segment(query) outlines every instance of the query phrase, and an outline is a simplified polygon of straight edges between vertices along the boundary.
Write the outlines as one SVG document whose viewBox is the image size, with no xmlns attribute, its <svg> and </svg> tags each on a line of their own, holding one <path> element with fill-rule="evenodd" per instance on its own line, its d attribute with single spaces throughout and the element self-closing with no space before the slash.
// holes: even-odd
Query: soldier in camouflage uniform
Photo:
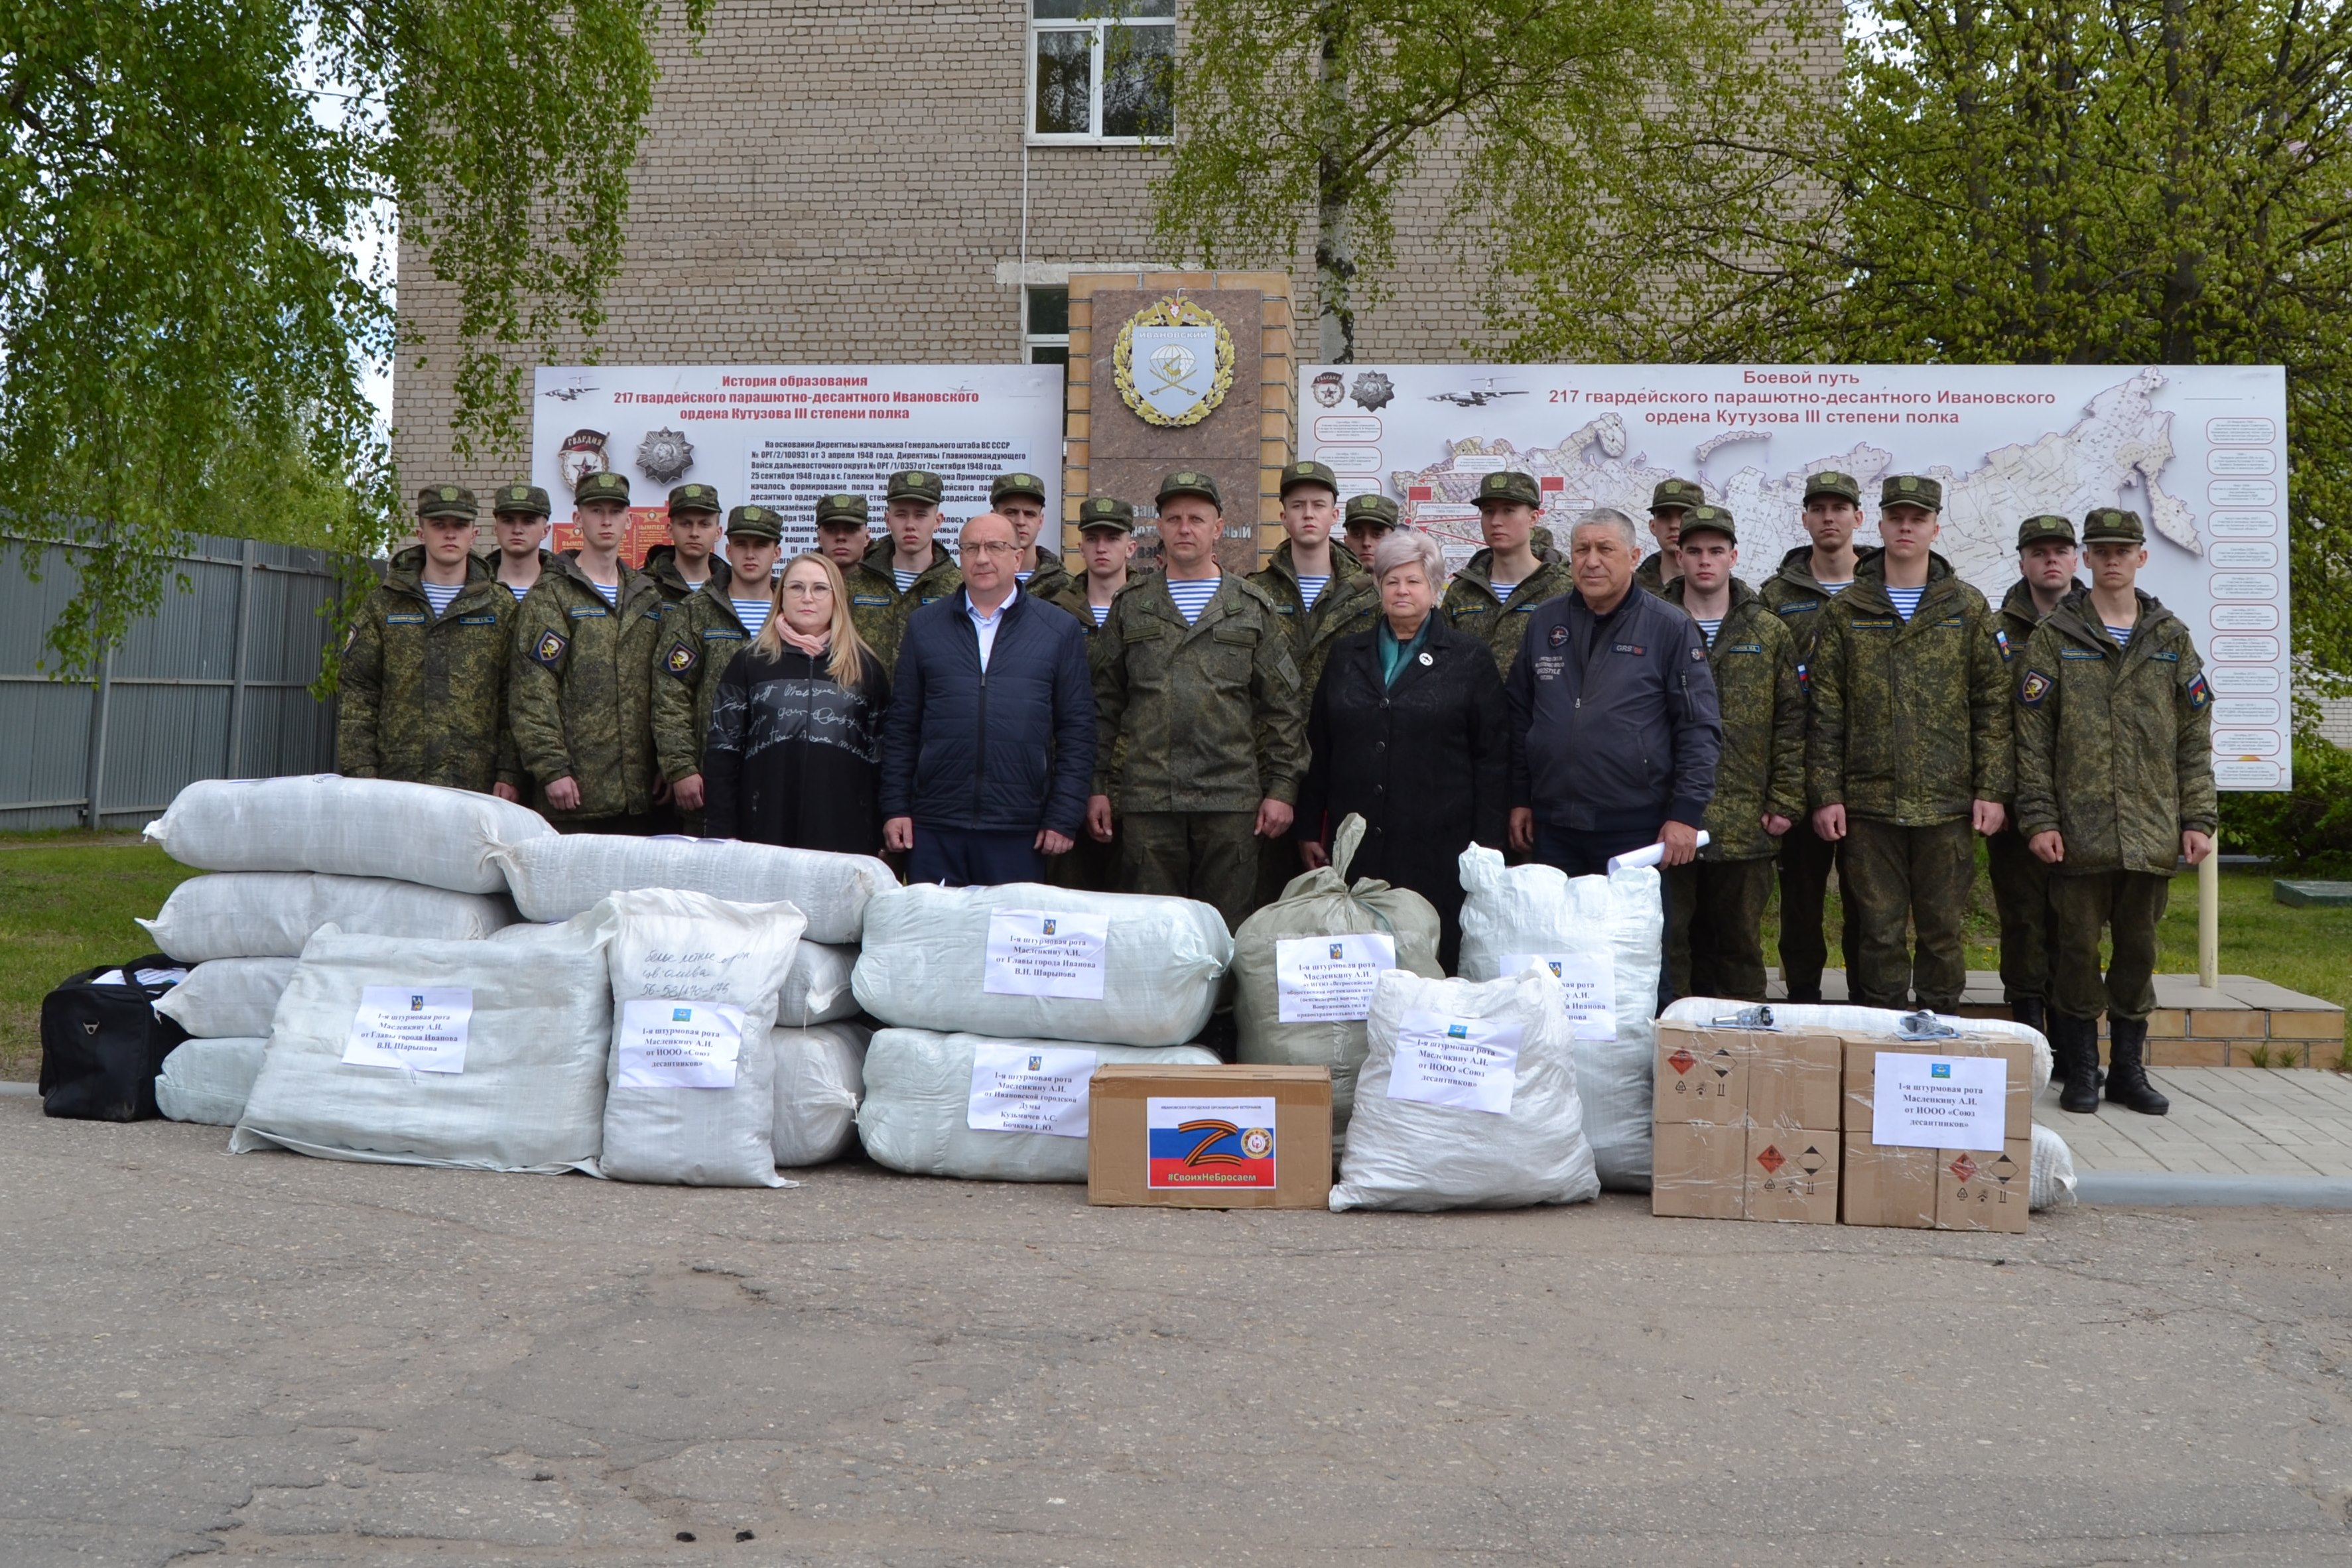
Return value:
<svg viewBox="0 0 2352 1568">
<path fill-rule="evenodd" d="M 1077 620 L 1090 646 L 1120 593 L 1150 580 L 1150 574 L 1133 568 L 1135 512 L 1131 505 L 1115 497 L 1093 496 L 1081 502 L 1078 514 L 1084 570 L 1078 576 L 1066 578 L 1048 600 Z M 1111 838 L 1098 841 L 1091 832 L 1080 832 L 1068 853 L 1047 859 L 1047 879 L 1052 885 L 1097 891 L 1116 891 L 1121 849 L 1118 824 L 1115 816 Z"/>
<path fill-rule="evenodd" d="M 724 595 L 729 565 L 714 552 L 720 534 L 720 505 L 716 489 L 706 484 L 689 483 L 672 488 L 667 499 L 671 542 L 647 550 L 641 572 L 655 582 L 666 605 L 678 605 L 707 587 Z"/>
<path fill-rule="evenodd" d="M 1861 522 L 1859 482 L 1850 475 L 1828 469 L 1808 476 L 1801 519 L 1811 542 L 1790 549 L 1758 595 L 1795 635 L 1801 688 L 1810 696 L 1810 668 L 1822 609 L 1854 579 L 1858 558 L 1853 538 Z M 1839 858 L 1839 847 L 1817 837 L 1809 812 L 1802 814 L 1780 844 L 1779 884 L 1780 897 L 1780 962 L 1789 1001 L 1818 1005 L 1822 1000 L 1822 978 L 1829 952 L 1823 931 L 1828 879 Z M 1853 902 L 1845 900 L 1842 923 L 1843 950 L 1850 964 L 1858 946 Z"/>
<path fill-rule="evenodd" d="M 470 548 L 476 527 L 475 497 L 461 486 L 427 486 L 417 507 L 419 543 L 394 554 L 386 578 L 361 605 L 342 657 L 337 732 L 337 770 L 347 776 L 423 783 L 519 799 L 520 770 L 506 728 L 507 661 L 518 606 Z"/>
<path fill-rule="evenodd" d="M 1573 587 L 1572 571 L 1556 553 L 1546 556 L 1537 540 L 1545 531 L 1534 526 L 1542 504 L 1541 491 L 1532 475 L 1507 470 L 1483 475 L 1476 498 L 1486 548 L 1475 552 L 1450 582 L 1439 609 L 1450 626 L 1482 639 L 1495 655 L 1500 674 L 1507 678 L 1523 639 L 1526 615 Z"/>
<path fill-rule="evenodd" d="M 1846 843 L 1840 861 L 1846 899 L 1856 908 L 1858 951 L 1849 954 L 1849 998 L 1858 1005 L 1885 1007 L 1956 1011 L 1967 981 L 1962 931 L 1974 879 L 1972 832 L 1989 835 L 2000 827 L 2012 781 L 2010 699 L 1990 606 L 1930 549 L 1938 531 L 1941 485 L 1926 477 L 1897 476 L 1885 480 L 1879 511 L 1883 552 L 1822 611 L 1813 661 L 1807 781 L 1816 830 L 1824 840 Z M 1916 929 L 1916 959 L 1906 948 L 1906 924 Z"/>
<path fill-rule="evenodd" d="M 1706 638 L 1720 709 L 1722 737 L 1712 796 L 1702 825 L 1711 839 L 1693 862 L 1668 869 L 1666 953 L 1670 993 L 1762 1002 L 1766 982 L 1760 931 L 1780 841 L 1804 809 L 1806 705 L 1799 685 L 1794 635 L 1734 573 L 1738 562 L 1735 519 L 1722 509 L 1702 503 L 1682 519 L 1677 546 L 1681 574 L 1665 586 L 1663 597 L 1691 614 Z"/>
<path fill-rule="evenodd" d="M 1037 476 L 1021 471 L 998 475 L 990 484 L 991 508 L 1013 525 L 1017 552 L 1014 576 L 1022 592 L 1047 600 L 1071 581 L 1058 549 L 1061 531 L 1055 526 L 1050 542 L 1041 542 L 1041 535 L 1045 533 L 1045 482 Z"/>
<path fill-rule="evenodd" d="M 665 609 L 650 679 L 650 717 L 656 759 L 688 833 L 700 836 L 704 804 L 703 753 L 726 666 L 756 638 L 774 608 L 771 584 L 782 537 L 782 517 L 763 506 L 749 505 L 734 508 L 727 521 L 728 561 L 715 563 L 710 586 Z"/>
<path fill-rule="evenodd" d="M 2048 919 L 2049 868 L 2031 853 L 2015 820 L 2012 800 L 2011 820 L 1988 840 L 1988 868 L 2000 930 L 2000 969 L 2006 1000 L 2016 1021 L 2046 1032 L 2046 1006 L 2055 947 Z M 2014 688 L 2017 665 L 2034 629 L 2074 586 L 2077 554 L 2074 526 L 2065 517 L 2047 514 L 2025 519 L 2017 534 L 2021 575 L 1997 610 L 1996 635 Z"/>
<path fill-rule="evenodd" d="M 868 506 L 865 496 L 841 491 L 820 498 L 814 511 L 817 551 L 834 561 L 845 578 L 858 566 L 870 547 Z"/>
<path fill-rule="evenodd" d="M 1209 475 L 1181 469 L 1164 479 L 1158 499 L 1165 574 L 1120 594 L 1088 649 L 1099 724 L 1096 777 L 1087 826 L 1098 843 L 1109 841 L 1115 805 L 1125 837 L 1119 879 L 1124 891 L 1193 898 L 1215 906 L 1233 928 L 1253 912 L 1258 858 L 1255 840 L 1286 835 L 1305 767 L 1305 705 L 1282 616 L 1265 594 L 1244 577 L 1219 571 L 1213 552 L 1223 526 L 1219 489 Z"/>
<path fill-rule="evenodd" d="M 1376 493 L 1366 493 L 1349 498 L 1344 511 L 1345 546 L 1360 564 L 1368 569 L 1380 539 L 1399 525 L 1399 510 L 1395 501 Z"/>
<path fill-rule="evenodd" d="M 520 481 L 500 486 L 493 498 L 493 531 L 496 542 L 495 575 L 519 604 L 547 567 L 551 556 L 544 547 L 551 516 L 551 501 L 545 489 Z"/>
<path fill-rule="evenodd" d="M 885 671 L 894 671 L 906 620 L 921 605 L 953 595 L 963 585 L 961 572 L 948 551 L 935 543 L 944 482 L 939 474 L 924 470 L 901 470 L 889 476 L 886 494 L 886 537 L 875 542 L 856 565 L 845 573 L 854 623 L 861 637 L 882 662 Z"/>
<path fill-rule="evenodd" d="M 2070 593 L 2033 632 L 2021 658 L 2017 689 L 2018 809 L 2031 849 L 2051 868 L 2051 905 L 2058 948 L 2049 1036 L 2068 1064 L 2062 1109 L 2080 1113 L 2097 1110 L 2097 1016 L 2104 1007 L 2110 1035 L 2106 1098 L 2147 1115 L 2165 1115 L 2169 1103 L 2146 1078 L 2147 1016 L 2153 1005 L 2157 932 L 2178 857 L 2195 866 L 2212 852 L 2218 805 L 2210 760 L 2210 691 L 2188 626 L 2135 584 L 2146 558 L 2144 528 L 2137 514 L 2103 507 L 2086 515 L 2082 535 L 2094 585 Z M 2112 936 L 2112 960 L 2102 980 L 2099 950 L 2104 931 Z"/>
<path fill-rule="evenodd" d="M 1692 481 L 1671 478 L 1654 486 L 1648 527 L 1659 549 L 1640 563 L 1635 572 L 1634 585 L 1659 595 L 1678 574 L 1677 551 L 1679 530 L 1687 515 L 1705 503 L 1702 487 Z"/>
<path fill-rule="evenodd" d="M 662 595 L 652 580 L 618 561 L 617 549 L 627 524 L 628 480 L 619 473 L 603 472 L 584 477 L 574 492 L 583 546 L 558 553 L 520 605 L 509 673 L 509 722 L 521 763 L 539 786 L 539 808 L 561 831 L 639 834 L 665 828 L 667 788 L 657 771 L 650 725 L 648 673 L 661 624 Z"/>
</svg>

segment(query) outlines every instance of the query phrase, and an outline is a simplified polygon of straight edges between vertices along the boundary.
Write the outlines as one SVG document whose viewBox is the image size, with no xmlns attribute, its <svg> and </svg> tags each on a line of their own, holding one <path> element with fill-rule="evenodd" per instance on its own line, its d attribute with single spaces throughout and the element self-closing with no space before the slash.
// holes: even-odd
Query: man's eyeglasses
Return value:
<svg viewBox="0 0 2352 1568">
<path fill-rule="evenodd" d="M 1018 546 L 1013 542 L 975 542 L 960 543 L 960 552 L 965 554 L 1013 554 L 1017 552 Z"/>
</svg>

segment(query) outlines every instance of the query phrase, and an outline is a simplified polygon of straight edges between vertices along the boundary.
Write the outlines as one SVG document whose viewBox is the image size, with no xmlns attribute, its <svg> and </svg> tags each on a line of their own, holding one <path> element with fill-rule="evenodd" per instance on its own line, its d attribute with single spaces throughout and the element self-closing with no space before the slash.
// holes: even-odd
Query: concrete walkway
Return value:
<svg viewBox="0 0 2352 1568">
<path fill-rule="evenodd" d="M 2060 1132 L 2074 1152 L 2078 1172 L 2098 1172 L 2352 1178 L 2352 1077 L 2321 1069 L 2158 1068 L 2149 1075 L 2173 1103 L 2169 1116 L 2143 1117 L 2105 1101 L 2096 1115 L 2072 1115 L 2058 1109 L 2056 1085 L 2045 1091 L 2035 1106 L 2036 1120 Z"/>
</svg>

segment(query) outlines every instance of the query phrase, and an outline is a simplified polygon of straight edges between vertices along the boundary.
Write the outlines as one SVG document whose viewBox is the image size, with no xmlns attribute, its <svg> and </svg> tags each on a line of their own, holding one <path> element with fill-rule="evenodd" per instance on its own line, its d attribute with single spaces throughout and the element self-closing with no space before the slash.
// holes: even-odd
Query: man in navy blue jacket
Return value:
<svg viewBox="0 0 2352 1568">
<path fill-rule="evenodd" d="M 1015 574 L 1016 534 L 1007 518 L 989 511 L 964 524 L 960 545 L 963 588 L 913 613 L 901 642 L 882 744 L 882 805 L 886 847 L 908 852 L 908 880 L 961 886 L 1043 879 L 1045 856 L 1066 853 L 1083 822 L 1096 752 L 1096 714 L 1084 636 L 1070 615 L 1020 592 Z"/>
<path fill-rule="evenodd" d="M 1696 855 L 1697 829 L 1712 796 L 1722 735 L 1717 699 L 1701 629 L 1681 608 L 1634 588 L 1635 536 L 1631 520 L 1615 511 L 1595 510 L 1579 521 L 1570 537 L 1574 589 L 1534 609 L 1506 685 L 1512 716 L 1512 846 L 1573 876 L 1602 873 L 1611 857 L 1663 841 L 1666 866 L 1686 864 Z"/>
</svg>

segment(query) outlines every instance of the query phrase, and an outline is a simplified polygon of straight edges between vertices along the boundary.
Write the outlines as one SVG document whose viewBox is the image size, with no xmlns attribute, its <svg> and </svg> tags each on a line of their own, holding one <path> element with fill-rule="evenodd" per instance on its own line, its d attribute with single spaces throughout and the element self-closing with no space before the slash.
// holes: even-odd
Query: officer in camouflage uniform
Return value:
<svg viewBox="0 0 2352 1568">
<path fill-rule="evenodd" d="M 1360 564 L 1369 569 L 1373 552 L 1381 538 L 1399 525 L 1400 516 L 1396 502 L 1375 492 L 1350 497 L 1344 510 L 1345 546 Z"/>
<path fill-rule="evenodd" d="M 2163 1115 L 2169 1103 L 2146 1078 L 2147 1016 L 2155 1004 L 2156 931 L 2179 857 L 2197 865 L 2212 852 L 2217 801 L 2210 761 L 2210 691 L 2189 628 L 2135 582 L 2146 559 L 2144 526 L 2137 513 L 2103 507 L 2086 515 L 2082 534 L 2094 586 L 2071 592 L 2033 632 L 2017 666 L 2018 809 L 2031 849 L 2051 868 L 2050 897 L 2058 950 L 2049 1034 L 2067 1069 L 2061 1108 L 2081 1114 L 2097 1110 L 2097 1016 L 2104 1007 L 2110 1035 L 2107 1099 L 2147 1115 Z M 2112 934 L 2112 960 L 2102 981 L 2099 949 L 2103 931 Z"/>
<path fill-rule="evenodd" d="M 935 543 L 944 482 L 939 474 L 925 470 L 901 470 L 889 476 L 886 494 L 886 536 L 875 542 L 859 563 L 845 574 L 854 622 L 860 637 L 879 658 L 886 671 L 895 671 L 898 647 L 907 619 L 921 605 L 953 595 L 963 585 L 961 572 L 949 552 Z M 900 572 L 908 574 L 903 588 L 898 576 Z"/>
<path fill-rule="evenodd" d="M 1856 910 L 1858 950 L 1849 954 L 1849 998 L 1858 1005 L 1901 1008 L 1910 1005 L 1955 1012 L 1967 982 L 1962 931 L 1974 879 L 1973 832 L 1990 835 L 2000 827 L 2012 783 L 2010 697 L 1990 605 L 1930 548 L 1938 530 L 1941 488 L 1933 479 L 1899 475 L 1885 481 L 1879 512 L 1884 551 L 1822 611 L 1813 662 L 1807 773 L 1816 830 L 1825 840 L 1846 843 L 1840 862 L 1847 901 Z M 1916 957 L 1906 952 L 1906 925 L 1916 929 Z"/>
<path fill-rule="evenodd" d="M 1760 926 L 1772 889 L 1776 850 L 1791 824 L 1804 813 L 1806 705 L 1797 678 L 1795 636 L 1737 575 L 1736 522 L 1729 511 L 1702 503 L 1682 519 L 1677 546 L 1683 572 L 1663 590 L 1665 600 L 1692 613 L 1706 634 L 1706 618 L 1721 617 L 1706 642 L 1720 709 L 1722 737 L 1712 797 L 1702 824 L 1711 840 L 1689 864 L 1668 868 L 1666 953 L 1671 994 L 1764 1001 L 1766 979 Z"/>
<path fill-rule="evenodd" d="M 817 552 L 830 557 L 845 577 L 857 567 L 870 547 L 868 504 L 865 496 L 839 491 L 820 498 L 814 511 Z"/>
<path fill-rule="evenodd" d="M 738 506 L 729 514 L 726 533 L 731 561 L 716 563 L 710 587 L 665 609 L 650 679 L 650 718 L 657 763 L 674 794 L 686 832 L 700 836 L 704 795 L 702 758 L 723 673 L 735 656 L 750 646 L 773 607 L 770 583 L 782 532 L 782 517 L 764 506 Z"/>
<path fill-rule="evenodd" d="M 1822 609 L 1853 579 L 1858 559 L 1875 554 L 1875 547 L 1858 555 L 1852 539 L 1861 521 L 1859 482 L 1851 475 L 1828 469 L 1808 476 L 1801 519 L 1811 542 L 1787 551 L 1774 574 L 1759 589 L 1759 597 L 1796 636 L 1800 686 L 1810 696 L 1810 669 Z M 1839 858 L 1839 847 L 1817 837 L 1808 810 L 1780 840 L 1779 884 L 1780 898 L 1780 959 L 1789 1001 L 1819 1004 L 1828 949 L 1823 932 L 1828 879 Z M 1858 946 L 1853 902 L 1843 901 L 1842 926 L 1843 950 L 1850 964 Z"/>
<path fill-rule="evenodd" d="M 1634 578 L 1635 585 L 1655 595 L 1662 595 L 1679 569 L 1675 560 L 1679 530 L 1685 519 L 1696 508 L 1705 504 L 1703 489 L 1693 481 L 1671 478 L 1654 486 L 1648 526 L 1659 549 L 1638 563 Z"/>
<path fill-rule="evenodd" d="M 522 766 L 538 784 L 540 810 L 562 831 L 641 834 L 667 826 L 656 808 L 667 795 L 657 770 L 650 724 L 648 673 L 661 624 L 662 595 L 651 579 L 619 562 L 614 552 L 627 524 L 628 480 L 617 472 L 586 475 L 574 492 L 584 546 L 558 553 L 520 605 L 509 673 L 510 725 Z M 583 559 L 617 576 L 609 602 Z"/>
<path fill-rule="evenodd" d="M 1120 594 L 1088 648 L 1099 723 L 1096 777 L 1087 826 L 1098 843 L 1109 840 L 1115 805 L 1124 837 L 1120 890 L 1197 899 L 1214 905 L 1233 928 L 1252 913 L 1258 863 L 1257 839 L 1286 835 L 1305 767 L 1305 705 L 1284 619 L 1265 592 L 1244 577 L 1218 570 L 1213 549 L 1223 531 L 1221 495 L 1212 476 L 1182 469 L 1163 479 L 1158 499 L 1165 573 Z M 1194 599 L 1205 582 L 1214 585 L 1189 620 L 1177 597 Z"/>
<path fill-rule="evenodd" d="M 1037 476 L 1021 471 L 997 475 L 990 486 L 991 509 L 1008 519 L 1016 532 L 1015 578 L 1021 591 L 1046 600 L 1071 580 L 1058 550 L 1059 528 L 1054 529 L 1051 545 L 1040 542 L 1040 536 L 1047 531 L 1045 513 L 1047 503 L 1045 481 Z"/>
<path fill-rule="evenodd" d="M 676 486 L 669 491 L 667 507 L 672 541 L 647 550 L 641 571 L 656 583 L 666 605 L 679 605 L 706 588 L 723 596 L 727 586 L 729 564 L 714 552 L 719 533 L 720 503 L 715 488 L 697 482 Z"/>
<path fill-rule="evenodd" d="M 361 605 L 342 657 L 337 731 L 337 767 L 346 776 L 423 783 L 519 799 L 520 770 L 506 726 L 508 662 L 517 604 L 469 548 L 476 526 L 476 500 L 463 486 L 430 486 L 422 491 L 417 514 L 421 543 L 395 553 L 385 579 Z M 436 615 L 427 590 L 427 582 L 445 595 L 454 584 L 457 594 Z"/>
<path fill-rule="evenodd" d="M 2055 947 L 2048 919 L 2049 868 L 2031 853 L 2013 816 L 2010 821 L 1988 840 L 1988 868 L 2000 929 L 2000 969 L 2006 1000 L 2016 1021 L 2046 1032 L 2046 1005 Z M 2038 625 L 2075 585 L 2076 542 L 2073 522 L 2062 516 L 2044 514 L 2024 520 L 2017 537 L 2021 574 L 1997 610 L 1996 634 L 2015 689 L 2016 664 Z"/>
<path fill-rule="evenodd" d="M 1483 475 L 1476 496 L 1486 547 L 1475 553 L 1452 578 L 1439 608 L 1449 625 L 1483 640 L 1496 658 L 1499 672 L 1507 678 L 1523 639 L 1526 616 L 1543 603 L 1570 590 L 1574 582 L 1569 564 L 1549 550 L 1548 533 L 1533 525 L 1542 505 L 1541 492 L 1532 475 L 1507 470 Z M 1511 585 L 1496 587 L 1498 574 Z"/>
</svg>

